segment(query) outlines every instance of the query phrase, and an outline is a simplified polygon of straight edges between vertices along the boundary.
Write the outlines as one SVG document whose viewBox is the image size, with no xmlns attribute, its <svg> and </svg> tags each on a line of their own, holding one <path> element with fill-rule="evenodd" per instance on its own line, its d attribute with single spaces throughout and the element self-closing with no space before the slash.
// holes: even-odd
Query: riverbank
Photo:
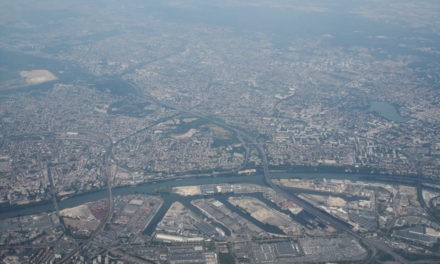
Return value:
<svg viewBox="0 0 440 264">
<path fill-rule="evenodd" d="M 112 188 L 114 196 L 142 193 L 145 194 L 154 194 L 167 193 L 172 187 L 190 185 L 216 184 L 219 183 L 251 183 L 261 185 L 266 185 L 263 175 L 260 173 L 249 175 L 230 174 L 210 176 L 199 176 L 175 179 L 167 179 L 148 182 L 135 185 L 119 186 Z M 393 184 L 398 184 L 411 185 L 420 180 L 415 176 L 389 175 L 368 174 L 352 172 L 331 170 L 329 171 L 324 168 L 314 168 L 298 167 L 294 170 L 287 171 L 279 170 L 271 172 L 273 178 L 326 178 L 345 179 L 374 182 L 385 182 Z M 4 205 L 0 206 L 0 219 L 40 213 L 54 211 L 52 200 L 47 200 L 29 204 L 14 206 Z M 107 193 L 106 186 L 104 188 L 78 194 L 60 199 L 59 205 L 61 209 L 77 206 L 81 204 L 107 198 Z M 433 179 L 422 178 L 421 181 L 428 183 L 435 183 Z"/>
</svg>

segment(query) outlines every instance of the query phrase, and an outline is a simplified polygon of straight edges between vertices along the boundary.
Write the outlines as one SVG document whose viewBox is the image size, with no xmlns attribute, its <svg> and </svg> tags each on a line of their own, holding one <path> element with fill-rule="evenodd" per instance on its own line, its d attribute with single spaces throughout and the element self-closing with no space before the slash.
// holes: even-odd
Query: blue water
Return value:
<svg viewBox="0 0 440 264">
<path fill-rule="evenodd" d="M 401 116 L 396 107 L 388 102 L 374 101 L 370 103 L 369 111 L 377 114 L 387 119 L 395 122 L 400 123 L 404 122 L 408 120 L 408 118 Z"/>
</svg>

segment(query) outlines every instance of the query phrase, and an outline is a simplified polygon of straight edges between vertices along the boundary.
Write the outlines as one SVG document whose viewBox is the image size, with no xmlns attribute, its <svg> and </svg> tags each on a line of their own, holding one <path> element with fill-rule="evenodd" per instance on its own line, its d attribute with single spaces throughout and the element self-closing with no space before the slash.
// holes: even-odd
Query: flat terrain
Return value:
<svg viewBox="0 0 440 264">
<path fill-rule="evenodd" d="M 25 71 L 21 71 L 20 73 L 21 77 L 23 77 L 27 85 L 31 85 L 40 84 L 47 82 L 54 81 L 52 80 L 57 80 L 57 77 L 52 73 L 48 70 L 42 69 L 35 69 L 37 70 Z"/>
</svg>

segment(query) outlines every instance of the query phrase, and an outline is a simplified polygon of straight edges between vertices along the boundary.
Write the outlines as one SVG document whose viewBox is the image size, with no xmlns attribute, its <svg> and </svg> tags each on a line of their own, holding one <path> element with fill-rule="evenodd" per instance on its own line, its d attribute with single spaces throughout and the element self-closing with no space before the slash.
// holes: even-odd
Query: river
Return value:
<svg viewBox="0 0 440 264">
<path fill-rule="evenodd" d="M 262 174 L 246 175 L 237 175 L 231 174 L 212 177 L 195 177 L 177 180 L 173 179 L 154 182 L 145 183 L 134 186 L 113 187 L 113 195 L 117 196 L 135 194 L 150 194 L 161 195 L 164 200 L 176 200 L 176 196 L 170 196 L 168 190 L 176 186 L 197 185 L 227 183 L 251 183 L 261 185 L 266 185 Z M 342 173 L 308 172 L 299 172 L 295 173 L 279 172 L 272 173 L 272 178 L 301 178 L 305 179 L 310 178 L 346 179 L 368 181 L 374 181 L 375 175 Z M 47 202 L 25 206 L 5 207 L 0 208 L 0 219 L 33 214 L 44 212 L 54 211 L 53 203 L 49 200 Z M 87 193 L 75 195 L 59 201 L 60 210 L 80 205 L 85 203 L 107 198 L 107 190 L 103 189 Z M 377 175 L 380 182 L 384 182 L 384 176 Z M 393 180 L 398 181 L 402 177 L 390 176 Z M 413 180 L 411 177 L 407 179 Z"/>
<path fill-rule="evenodd" d="M 158 191 L 163 190 L 168 190 L 175 186 L 210 184 L 223 183 L 252 183 L 264 185 L 263 176 L 261 175 L 223 175 L 225 176 L 186 178 L 188 179 L 177 180 L 173 179 L 159 182 L 153 182 L 132 186 L 117 187 L 113 188 L 113 195 L 116 196 L 134 194 L 158 194 Z M 54 211 L 53 203 L 51 201 L 47 201 L 47 203 L 38 204 L 27 206 L 20 206 L 0 209 L 0 219 L 2 219 L 24 215 L 37 214 L 37 213 Z M 76 195 L 60 201 L 59 204 L 60 209 L 63 209 L 80 205 L 81 204 L 107 198 L 107 192 L 105 188 L 97 191 Z"/>
</svg>

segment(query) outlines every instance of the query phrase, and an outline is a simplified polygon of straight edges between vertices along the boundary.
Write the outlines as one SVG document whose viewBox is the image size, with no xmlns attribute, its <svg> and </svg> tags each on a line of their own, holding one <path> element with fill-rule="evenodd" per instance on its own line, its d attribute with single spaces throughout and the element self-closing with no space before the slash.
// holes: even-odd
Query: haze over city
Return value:
<svg viewBox="0 0 440 264">
<path fill-rule="evenodd" d="M 0 258 L 3 263 L 355 263 L 440 263 L 440 2 L 432 0 L 356 0 L 352 1 L 296 0 L 195 0 L 133 1 L 0 0 Z"/>
</svg>

